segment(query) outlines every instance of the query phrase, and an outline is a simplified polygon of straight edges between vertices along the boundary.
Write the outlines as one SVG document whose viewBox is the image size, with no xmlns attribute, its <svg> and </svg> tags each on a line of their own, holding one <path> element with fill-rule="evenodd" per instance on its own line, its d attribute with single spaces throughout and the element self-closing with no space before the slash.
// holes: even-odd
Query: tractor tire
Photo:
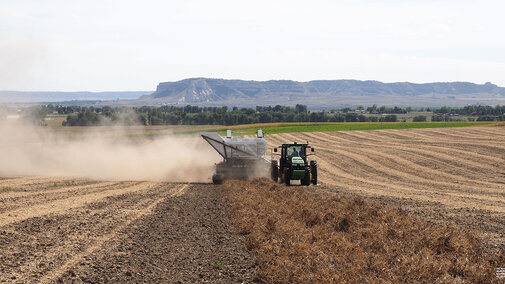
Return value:
<svg viewBox="0 0 505 284">
<path fill-rule="evenodd" d="M 272 160 L 271 163 L 271 177 L 274 182 L 278 182 L 279 177 L 279 173 L 278 164 L 277 160 Z"/>
<path fill-rule="evenodd" d="M 290 186 L 290 183 L 291 177 L 289 168 L 285 168 L 283 173 L 284 181 L 284 182 L 286 186 Z"/>
<path fill-rule="evenodd" d="M 313 161 L 310 161 L 310 170 L 312 178 L 311 181 L 313 185 L 317 185 L 318 180 L 317 177 L 317 162 L 315 160 L 311 160 Z"/>
<path fill-rule="evenodd" d="M 310 171 L 311 170 L 307 169 L 306 168 L 304 177 L 301 181 L 301 185 L 308 186 L 309 186 L 311 181 L 310 178 Z"/>
<path fill-rule="evenodd" d="M 212 180 L 213 184 L 221 184 L 223 180 L 222 179 L 222 178 L 217 175 L 213 175 Z"/>
</svg>

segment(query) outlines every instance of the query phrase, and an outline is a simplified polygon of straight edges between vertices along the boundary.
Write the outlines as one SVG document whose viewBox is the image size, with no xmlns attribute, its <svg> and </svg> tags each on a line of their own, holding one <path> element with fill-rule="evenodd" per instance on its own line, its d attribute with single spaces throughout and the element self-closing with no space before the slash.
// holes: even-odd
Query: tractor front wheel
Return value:
<svg viewBox="0 0 505 284">
<path fill-rule="evenodd" d="M 283 174 L 284 182 L 286 186 L 290 186 L 290 183 L 291 177 L 289 168 L 285 168 Z"/>
<path fill-rule="evenodd" d="M 310 170 L 308 169 L 306 169 L 305 172 L 303 179 L 301 180 L 301 184 L 305 186 L 309 186 L 310 184 Z"/>
</svg>

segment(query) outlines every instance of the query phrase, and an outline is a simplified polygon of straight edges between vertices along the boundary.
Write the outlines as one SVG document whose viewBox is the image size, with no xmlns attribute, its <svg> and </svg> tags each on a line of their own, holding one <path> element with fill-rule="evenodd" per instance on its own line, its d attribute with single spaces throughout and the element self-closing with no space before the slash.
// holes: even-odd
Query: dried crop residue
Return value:
<svg viewBox="0 0 505 284">
<path fill-rule="evenodd" d="M 192 182 L 205 182 L 210 180 L 214 163 L 220 160 L 218 154 L 199 137 L 187 137 L 171 135 L 167 135 L 151 138 L 126 136 L 127 129 L 119 127 L 108 127 L 80 129 L 80 132 L 54 131 L 47 127 L 35 127 L 22 124 L 16 125 L 0 124 L 0 175 L 5 177 L 22 176 L 81 177 L 102 180 L 140 180 L 163 181 Z"/>
<path fill-rule="evenodd" d="M 224 194 L 231 204 L 235 215 L 235 225 L 239 231 L 247 236 L 247 247 L 255 253 L 258 263 L 258 276 L 261 281 L 290 283 L 297 282 L 309 283 L 348 282 L 368 283 L 373 282 L 395 282 L 406 283 L 419 282 L 432 283 L 436 282 L 451 283 L 457 282 L 472 283 L 497 282 L 494 269 L 505 262 L 504 254 L 493 254 L 485 250 L 482 242 L 477 233 L 448 226 L 432 225 L 420 218 L 410 216 L 401 210 L 369 203 L 359 198 L 344 197 L 305 187 L 286 187 L 263 178 L 249 182 L 229 181 L 224 184 Z"/>
<path fill-rule="evenodd" d="M 315 147 L 317 156 L 313 157 L 318 161 L 320 188 L 336 193 L 358 196 L 401 207 L 411 213 L 427 218 L 430 222 L 453 225 L 477 230 L 483 233 L 488 249 L 505 250 L 505 170 L 505 158 L 505 127 L 469 127 L 464 128 L 385 130 L 282 134 L 266 136 L 270 147 L 285 142 L 309 140 L 311 145 Z"/>
</svg>

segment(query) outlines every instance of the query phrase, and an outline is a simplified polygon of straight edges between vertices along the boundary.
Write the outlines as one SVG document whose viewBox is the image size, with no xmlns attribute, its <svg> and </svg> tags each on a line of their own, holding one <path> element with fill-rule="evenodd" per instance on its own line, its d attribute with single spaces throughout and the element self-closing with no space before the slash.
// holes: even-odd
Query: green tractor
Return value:
<svg viewBox="0 0 505 284">
<path fill-rule="evenodd" d="M 281 153 L 278 154 L 278 148 L 273 149 L 274 155 L 280 155 L 279 161 L 272 158 L 271 165 L 271 177 L 276 183 L 280 178 L 280 182 L 289 186 L 291 184 L 291 180 L 300 180 L 301 185 L 317 184 L 317 162 L 314 160 L 309 161 L 307 157 L 314 154 L 314 148 L 310 147 L 308 143 L 299 143 L 296 142 L 292 143 L 281 144 Z"/>
</svg>

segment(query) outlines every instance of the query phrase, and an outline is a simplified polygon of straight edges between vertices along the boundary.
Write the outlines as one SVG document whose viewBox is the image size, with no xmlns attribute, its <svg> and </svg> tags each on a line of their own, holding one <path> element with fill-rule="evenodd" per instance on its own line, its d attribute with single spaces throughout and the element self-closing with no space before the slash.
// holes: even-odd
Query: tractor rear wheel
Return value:
<svg viewBox="0 0 505 284">
<path fill-rule="evenodd" d="M 311 161 L 310 162 L 310 168 L 312 179 L 311 181 L 313 185 L 317 185 L 318 180 L 317 179 L 317 162 L 313 160 Z"/>
<path fill-rule="evenodd" d="M 290 186 L 290 183 L 291 177 L 289 168 L 284 168 L 283 176 L 284 178 L 284 182 L 286 186 Z"/>
<path fill-rule="evenodd" d="M 271 177 L 274 182 L 278 182 L 279 175 L 278 164 L 277 160 L 272 160 L 271 163 Z"/>
</svg>

